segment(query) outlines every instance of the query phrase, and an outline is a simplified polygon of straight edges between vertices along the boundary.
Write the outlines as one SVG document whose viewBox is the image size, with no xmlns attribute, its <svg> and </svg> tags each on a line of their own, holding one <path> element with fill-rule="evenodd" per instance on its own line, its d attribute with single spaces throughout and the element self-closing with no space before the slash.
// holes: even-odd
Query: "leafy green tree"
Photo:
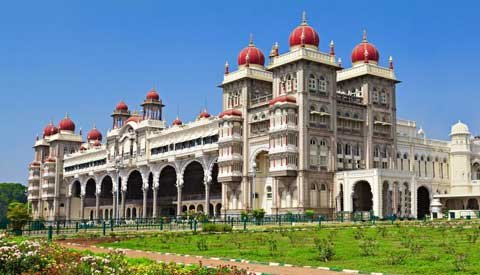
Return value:
<svg viewBox="0 0 480 275">
<path fill-rule="evenodd" d="M 7 219 L 9 220 L 11 228 L 14 230 L 21 230 L 31 219 L 31 217 L 28 210 L 27 204 L 18 202 L 13 202 L 9 204 L 7 214 Z"/>
<path fill-rule="evenodd" d="M 0 183 L 0 228 L 5 228 L 7 224 L 7 220 L 6 216 L 8 205 L 12 202 L 16 202 L 27 203 L 26 189 L 27 190 L 26 186 L 19 183 Z"/>
</svg>

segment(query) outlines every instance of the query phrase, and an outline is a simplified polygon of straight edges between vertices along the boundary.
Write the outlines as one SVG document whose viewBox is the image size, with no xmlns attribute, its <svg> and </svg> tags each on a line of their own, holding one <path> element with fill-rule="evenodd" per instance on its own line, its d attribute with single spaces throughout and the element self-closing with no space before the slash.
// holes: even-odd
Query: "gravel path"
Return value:
<svg viewBox="0 0 480 275">
<path fill-rule="evenodd" d="M 132 250 L 125 250 L 126 256 L 134 258 L 148 258 L 156 261 L 181 263 L 186 264 L 197 264 L 201 261 L 202 265 L 211 266 L 225 265 L 227 264 L 234 265 L 240 268 L 247 269 L 254 272 L 271 274 L 294 275 L 298 274 L 307 275 L 337 275 L 342 274 L 341 272 L 303 267 L 277 266 L 273 266 L 249 263 L 224 261 L 220 259 L 215 259 L 201 258 L 194 256 L 189 256 L 167 255 L 148 251 Z M 90 245 L 84 245 L 73 243 L 59 242 L 62 246 L 78 250 L 89 250 L 98 253 L 105 253 L 109 251 L 109 249 Z"/>
</svg>

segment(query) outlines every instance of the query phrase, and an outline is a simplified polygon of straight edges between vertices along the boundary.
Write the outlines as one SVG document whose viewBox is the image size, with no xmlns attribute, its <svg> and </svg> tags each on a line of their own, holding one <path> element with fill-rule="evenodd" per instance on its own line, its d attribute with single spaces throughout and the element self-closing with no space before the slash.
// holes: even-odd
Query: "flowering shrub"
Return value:
<svg viewBox="0 0 480 275">
<path fill-rule="evenodd" d="M 208 268 L 201 265 L 185 266 L 172 263 L 167 264 L 150 261 L 143 263 L 130 262 L 121 250 L 112 250 L 108 253 L 104 255 L 87 254 L 69 250 L 62 247 L 54 243 L 49 243 L 45 241 L 36 241 L 26 240 L 18 243 L 4 239 L 0 239 L 0 274 L 10 275 L 17 274 L 83 274 L 88 275 L 99 274 L 103 275 L 112 274 L 120 275 L 141 274 L 198 274 L 202 275 L 215 274 L 248 274 L 247 271 L 239 269 L 233 266 L 220 266 L 216 268 Z"/>
</svg>

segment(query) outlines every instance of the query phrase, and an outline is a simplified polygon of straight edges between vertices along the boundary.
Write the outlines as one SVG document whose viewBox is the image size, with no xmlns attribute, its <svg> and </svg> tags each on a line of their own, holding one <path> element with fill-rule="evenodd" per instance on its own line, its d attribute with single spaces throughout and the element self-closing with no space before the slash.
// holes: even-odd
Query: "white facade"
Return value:
<svg viewBox="0 0 480 275">
<path fill-rule="evenodd" d="M 46 126 L 43 138 L 36 141 L 34 162 L 29 167 L 29 200 L 32 204 L 34 217 L 50 219 L 97 219 L 149 217 L 178 214 L 188 210 L 202 211 L 210 215 L 237 214 L 245 210 L 263 208 L 270 214 L 301 213 L 308 209 L 325 214 L 342 211 L 353 212 L 372 212 L 378 216 L 422 217 L 429 213 L 431 201 L 436 197 L 435 209 L 478 209 L 480 194 L 480 139 L 472 138 L 467 126 L 459 122 L 452 127 L 449 141 L 428 139 L 422 128 L 418 130 L 414 121 L 398 120 L 396 116 L 396 79 L 391 58 L 388 67 L 380 67 L 376 48 L 365 39 L 352 52 L 352 68 L 343 68 L 336 58 L 332 41 L 329 54 L 318 50 L 318 35 L 304 20 L 290 35 L 290 50 L 280 55 L 278 44 L 273 45 L 268 64 L 264 64 L 263 53 L 251 43 L 239 53 L 238 70 L 231 72 L 227 63 L 223 83 L 223 112 L 216 116 L 203 112 L 192 122 L 184 124 L 177 118 L 170 127 L 162 118 L 163 104 L 155 90 L 149 91 L 142 106 L 142 114 L 131 113 L 123 102 L 117 105 L 112 115 L 112 128 L 107 134 L 105 143 L 101 144 L 102 137 L 96 128 L 89 132 L 86 143 L 71 125 Z"/>
</svg>

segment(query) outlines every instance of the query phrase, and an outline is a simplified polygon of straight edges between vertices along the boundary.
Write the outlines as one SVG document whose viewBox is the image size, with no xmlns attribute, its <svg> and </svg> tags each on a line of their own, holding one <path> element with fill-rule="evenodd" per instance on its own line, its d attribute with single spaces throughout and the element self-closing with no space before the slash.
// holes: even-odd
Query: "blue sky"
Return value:
<svg viewBox="0 0 480 275">
<path fill-rule="evenodd" d="M 134 1 L 2 1 L 0 8 L 0 120 L 2 127 L 0 145 L 0 181 L 26 182 L 27 165 L 33 158 L 32 146 L 36 136 L 51 119 L 56 123 L 68 112 L 77 125 L 87 131 L 95 123 L 104 134 L 111 124 L 110 114 L 118 100 L 124 99 L 131 109 L 138 108 L 147 91 L 153 86 L 157 88 L 166 105 L 166 118 L 171 123 L 178 111 L 184 121 L 192 120 L 206 103 L 211 114 L 220 112 L 221 90 L 216 86 L 222 81 L 225 59 L 235 68 L 237 54 L 248 43 L 249 33 L 254 34 L 256 44 L 267 55 L 272 43 L 278 40 L 281 52 L 287 51 L 289 32 L 300 23 L 302 11 L 306 9 L 309 23 L 319 32 L 321 50 L 327 52 L 330 39 L 335 41 L 337 56 L 342 58 L 345 66 L 349 66 L 350 52 L 361 39 L 363 29 L 367 29 L 369 40 L 379 48 L 382 65 L 387 65 L 388 56 L 393 55 L 397 77 L 403 81 L 397 88 L 398 117 L 416 120 L 431 138 L 447 138 L 451 124 L 460 119 L 468 124 L 475 135 L 480 128 L 478 112 L 479 92 L 476 82 L 480 72 L 478 4 L 474 1 L 388 1 Z"/>
</svg>

